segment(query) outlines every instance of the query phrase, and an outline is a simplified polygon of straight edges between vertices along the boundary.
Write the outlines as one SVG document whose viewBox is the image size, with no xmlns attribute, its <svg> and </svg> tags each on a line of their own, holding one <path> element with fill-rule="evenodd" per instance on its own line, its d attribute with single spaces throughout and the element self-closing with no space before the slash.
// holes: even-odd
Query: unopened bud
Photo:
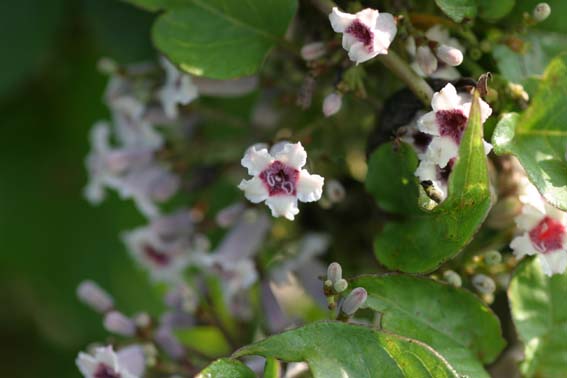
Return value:
<svg viewBox="0 0 567 378">
<path fill-rule="evenodd" d="M 341 109 L 342 105 L 342 94 L 337 92 L 333 92 L 325 97 L 323 104 L 323 113 L 327 118 L 337 113 Z"/>
<path fill-rule="evenodd" d="M 441 44 L 437 47 L 436 52 L 437 57 L 442 61 L 447 64 L 451 66 L 457 66 L 461 64 L 463 60 L 463 56 L 462 52 L 458 49 L 450 46 Z"/>
<path fill-rule="evenodd" d="M 330 180 L 325 186 L 325 191 L 329 200 L 333 203 L 339 203 L 343 201 L 345 197 L 346 193 L 343 185 L 339 181 L 335 180 Z"/>
<path fill-rule="evenodd" d="M 438 63 L 437 59 L 428 46 L 421 46 L 417 48 L 416 55 L 416 60 L 420 68 L 426 76 L 429 76 L 436 71 L 438 67 Z"/>
<path fill-rule="evenodd" d="M 136 332 L 136 326 L 134 322 L 123 314 L 117 311 L 112 311 L 107 313 L 104 319 L 103 324 L 105 329 L 110 332 L 120 335 L 129 337 L 134 335 Z"/>
<path fill-rule="evenodd" d="M 98 60 L 97 65 L 97 69 L 102 73 L 107 75 L 111 75 L 117 72 L 119 68 L 118 64 L 113 60 L 107 57 L 103 57 Z"/>
<path fill-rule="evenodd" d="M 135 324 L 138 328 L 146 328 L 150 326 L 151 322 L 151 318 L 149 314 L 144 312 L 135 315 L 133 319 Z"/>
<path fill-rule="evenodd" d="M 159 347 L 163 349 L 169 356 L 175 359 L 182 359 L 185 355 L 185 350 L 183 346 L 177 339 L 169 328 L 162 326 L 156 332 L 154 338 Z"/>
<path fill-rule="evenodd" d="M 324 281 L 324 285 L 326 288 L 330 288 L 329 289 L 333 287 L 333 282 L 330 280 L 326 280 Z"/>
<path fill-rule="evenodd" d="M 499 264 L 502 260 L 502 256 L 499 251 L 493 250 L 492 251 L 488 251 L 484 253 L 484 260 L 487 265 L 494 265 Z"/>
<path fill-rule="evenodd" d="M 340 279 L 334 283 L 333 287 L 335 291 L 335 292 L 340 293 L 344 291 L 348 288 L 348 282 L 344 279 Z"/>
<path fill-rule="evenodd" d="M 327 279 L 331 281 L 332 285 L 341 279 L 342 279 L 342 268 L 340 264 L 336 262 L 332 262 L 328 267 L 327 272 Z"/>
<path fill-rule="evenodd" d="M 216 216 L 216 221 L 218 225 L 224 228 L 230 227 L 232 225 L 238 220 L 245 209 L 244 205 L 241 201 L 237 203 L 229 206 L 219 211 Z"/>
<path fill-rule="evenodd" d="M 302 58 L 307 61 L 315 60 L 320 58 L 325 55 L 326 51 L 325 43 L 321 42 L 314 42 L 305 45 L 301 48 L 300 53 Z"/>
<path fill-rule="evenodd" d="M 104 313 L 112 309 L 114 304 L 113 299 L 110 295 L 94 282 L 89 280 L 85 280 L 79 285 L 77 289 L 77 295 L 80 300 L 94 310 L 100 313 Z"/>
<path fill-rule="evenodd" d="M 496 285 L 493 279 L 483 274 L 478 274 L 473 277 L 472 282 L 473 285 L 478 292 L 482 294 L 490 294 L 494 292 L 496 288 Z"/>
<path fill-rule="evenodd" d="M 354 289 L 346 298 L 342 304 L 341 311 L 348 316 L 352 316 L 365 302 L 367 298 L 367 291 L 363 288 L 359 287 Z"/>
<path fill-rule="evenodd" d="M 509 83 L 508 85 L 508 89 L 512 97 L 517 100 L 521 100 L 527 102 L 529 101 L 529 95 L 521 84 L 513 83 Z"/>
<path fill-rule="evenodd" d="M 543 21 L 548 18 L 551 12 L 550 4 L 546 3 L 538 3 L 533 10 L 532 14 L 535 21 L 539 22 Z"/>
<path fill-rule="evenodd" d="M 443 273 L 443 277 L 446 282 L 451 285 L 455 287 L 461 287 L 462 285 L 462 280 L 459 274 L 452 270 L 448 270 Z"/>
</svg>

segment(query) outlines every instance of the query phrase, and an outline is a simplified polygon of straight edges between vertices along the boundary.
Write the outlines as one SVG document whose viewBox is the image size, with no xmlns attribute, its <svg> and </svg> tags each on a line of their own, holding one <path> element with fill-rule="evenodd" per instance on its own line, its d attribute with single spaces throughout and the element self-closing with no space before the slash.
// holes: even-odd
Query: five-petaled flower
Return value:
<svg viewBox="0 0 567 378">
<path fill-rule="evenodd" d="M 296 201 L 309 202 L 317 201 L 321 198 L 324 182 L 324 178 L 318 175 L 312 175 L 306 170 L 301 168 L 306 164 L 307 154 L 300 142 L 294 144 L 290 143 L 280 143 L 274 146 L 269 153 L 265 148 L 258 149 L 254 146 L 249 148 L 240 163 L 248 169 L 248 173 L 254 177 L 248 180 L 242 180 L 238 187 L 245 192 L 246 198 L 254 203 L 266 202 L 274 217 L 282 216 L 292 221 L 299 212 Z"/>
<path fill-rule="evenodd" d="M 397 27 L 393 16 L 388 13 L 380 13 L 376 10 L 368 8 L 361 11 L 353 15 L 339 11 L 335 6 L 329 15 L 329 19 L 334 32 L 343 33 L 342 44 L 343 48 L 348 51 L 349 58 L 358 64 L 367 61 L 380 54 L 387 54 L 389 47 L 397 32 Z"/>
<path fill-rule="evenodd" d="M 85 378 L 136 378 L 138 375 L 128 369 L 128 363 L 124 363 L 118 354 L 114 352 L 111 346 L 99 348 L 95 350 L 94 356 L 86 353 L 79 353 L 76 362 L 79 369 Z"/>
<path fill-rule="evenodd" d="M 524 204 L 521 214 L 515 219 L 518 230 L 521 234 L 513 239 L 510 246 L 513 250 L 516 257 L 520 258 L 526 255 L 537 255 L 544 273 L 549 276 L 562 273 L 567 269 L 567 213 L 563 212 L 547 203 L 532 184 L 528 184 L 525 194 L 520 198 Z"/>
</svg>

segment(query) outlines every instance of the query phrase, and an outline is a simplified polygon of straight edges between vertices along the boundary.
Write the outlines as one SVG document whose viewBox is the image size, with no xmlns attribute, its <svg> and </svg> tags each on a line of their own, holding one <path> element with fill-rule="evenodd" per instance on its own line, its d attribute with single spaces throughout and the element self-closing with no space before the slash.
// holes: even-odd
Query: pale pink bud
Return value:
<svg viewBox="0 0 567 378">
<path fill-rule="evenodd" d="M 157 344 L 170 356 L 175 359 L 182 359 L 185 354 L 185 350 L 183 346 L 176 338 L 172 332 L 170 328 L 161 326 L 157 331 L 154 337 Z"/>
<path fill-rule="evenodd" d="M 493 279 L 483 274 L 478 274 L 473 277 L 472 282 L 473 285 L 478 292 L 482 294 L 490 294 L 494 292 L 496 288 L 496 285 Z"/>
<path fill-rule="evenodd" d="M 540 3 L 535 6 L 535 7 L 533 11 L 533 17 L 535 21 L 539 22 L 543 21 L 548 18 L 551 12 L 551 9 L 548 3 Z"/>
<path fill-rule="evenodd" d="M 100 313 L 104 313 L 112 309 L 114 304 L 113 299 L 110 295 L 94 282 L 89 280 L 81 282 L 77 289 L 77 295 L 80 301 L 81 301 L 94 310 Z"/>
<path fill-rule="evenodd" d="M 332 262 L 328 267 L 327 272 L 327 279 L 331 281 L 333 284 L 342 279 L 342 268 L 340 264 L 336 262 Z"/>
<path fill-rule="evenodd" d="M 366 302 L 367 296 L 367 291 L 363 288 L 359 287 L 354 289 L 346 298 L 344 301 L 341 309 L 344 314 L 351 316 Z"/>
<path fill-rule="evenodd" d="M 129 337 L 135 335 L 136 331 L 136 326 L 134 322 L 123 314 L 117 311 L 112 311 L 107 313 L 104 319 L 103 324 L 105 329 L 110 332 L 120 335 Z"/>
<path fill-rule="evenodd" d="M 323 104 L 323 113 L 327 118 L 337 113 L 341 109 L 342 105 L 342 94 L 337 92 L 333 92 L 325 97 Z"/>
<path fill-rule="evenodd" d="M 417 48 L 416 56 L 416 60 L 419 66 L 425 75 L 428 76 L 435 72 L 437 70 L 438 64 L 437 58 L 434 55 L 431 50 L 428 46 L 421 46 Z"/>
<path fill-rule="evenodd" d="M 325 187 L 325 191 L 328 198 L 332 203 L 339 203 L 343 201 L 346 195 L 346 192 L 344 187 L 339 181 L 335 180 L 329 180 Z"/>
<path fill-rule="evenodd" d="M 463 60 L 463 56 L 462 52 L 458 49 L 450 46 L 441 44 L 437 47 L 436 52 L 437 57 L 442 61 L 451 66 L 457 66 L 461 64 Z"/>
<path fill-rule="evenodd" d="M 300 53 L 303 59 L 307 61 L 315 60 L 321 58 L 326 52 L 326 48 L 324 42 L 314 42 L 305 45 L 301 48 Z"/>
</svg>

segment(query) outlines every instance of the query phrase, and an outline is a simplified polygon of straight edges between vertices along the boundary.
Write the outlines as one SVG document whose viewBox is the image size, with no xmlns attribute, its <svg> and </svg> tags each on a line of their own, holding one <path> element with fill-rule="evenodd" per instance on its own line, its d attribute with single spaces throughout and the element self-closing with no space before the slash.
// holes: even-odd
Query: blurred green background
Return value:
<svg viewBox="0 0 567 378">
<path fill-rule="evenodd" d="M 102 206 L 94 208 L 83 199 L 81 192 L 86 180 L 84 159 L 89 149 L 87 132 L 95 120 L 109 117 L 101 99 L 107 79 L 96 71 L 96 62 L 102 56 L 109 56 L 123 63 L 155 58 L 149 36 L 152 16 L 117 0 L 3 0 L 0 4 L 0 32 L 2 43 L 2 58 L 0 62 L 0 118 L 2 134 L 0 140 L 0 247 L 0 364 L 2 377 L 78 377 L 79 373 L 74 364 L 75 355 L 90 342 L 104 340 L 101 318 L 78 302 L 75 296 L 75 288 L 83 278 L 93 279 L 112 292 L 120 306 L 129 313 L 142 309 L 158 312 L 161 304 L 142 273 L 134 267 L 119 239 L 119 232 L 144 223 L 130 202 L 123 202 L 112 196 Z"/>
</svg>

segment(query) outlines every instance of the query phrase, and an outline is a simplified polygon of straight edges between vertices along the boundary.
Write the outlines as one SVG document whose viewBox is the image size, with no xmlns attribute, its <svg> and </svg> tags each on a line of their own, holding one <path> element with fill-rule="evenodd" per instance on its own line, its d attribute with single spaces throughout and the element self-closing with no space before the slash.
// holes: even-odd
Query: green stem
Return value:
<svg viewBox="0 0 567 378">
<path fill-rule="evenodd" d="M 426 107 L 430 106 L 432 95 L 433 97 L 433 90 L 425 80 L 416 74 L 410 66 L 393 51 L 391 50 L 385 55 L 380 55 L 375 58 L 379 61 L 407 85 L 410 90 L 424 103 Z"/>
</svg>

